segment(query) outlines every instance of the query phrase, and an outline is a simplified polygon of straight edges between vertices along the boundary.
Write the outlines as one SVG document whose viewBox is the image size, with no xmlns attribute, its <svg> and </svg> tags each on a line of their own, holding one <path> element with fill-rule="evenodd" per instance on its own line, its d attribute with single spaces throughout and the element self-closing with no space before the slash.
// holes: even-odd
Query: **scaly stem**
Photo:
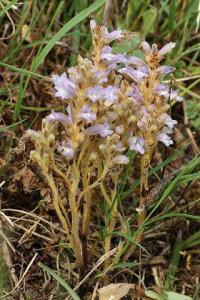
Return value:
<svg viewBox="0 0 200 300">
<path fill-rule="evenodd" d="M 54 164 L 53 169 L 59 176 L 63 178 L 65 186 L 66 186 L 69 192 L 68 197 L 69 195 L 69 202 L 71 213 L 72 222 L 71 227 L 72 244 L 76 259 L 78 267 L 82 270 L 83 268 L 83 262 L 81 244 L 79 234 L 79 216 L 75 197 L 77 192 L 79 181 L 79 173 L 74 163 L 73 165 L 74 177 L 74 181 L 72 184 L 69 180 L 65 174 Z"/>
<path fill-rule="evenodd" d="M 66 221 L 63 215 L 59 205 L 60 200 L 59 199 L 59 195 L 55 184 L 52 176 L 48 174 L 44 174 L 44 175 L 47 180 L 48 184 L 51 189 L 53 198 L 53 204 L 57 214 L 61 222 L 66 233 L 69 238 L 71 241 L 70 230 Z"/>
<path fill-rule="evenodd" d="M 84 197 L 83 214 L 82 231 L 83 236 L 87 236 L 90 223 L 91 215 L 91 191 L 88 191 L 87 188 L 89 184 L 89 170 L 88 166 L 84 168 L 83 176 L 82 180 L 83 186 L 84 191 L 86 188 L 86 191 Z"/>
<path fill-rule="evenodd" d="M 75 247 L 74 251 L 75 251 L 77 262 L 77 263 L 81 270 L 83 270 L 83 260 L 81 244 L 79 233 L 80 221 L 79 214 L 76 201 L 76 194 L 77 194 L 80 177 L 80 174 L 74 162 L 72 168 L 74 180 L 71 184 L 71 186 L 69 192 L 69 203 L 71 212 L 72 222 L 72 236 L 74 241 Z"/>
</svg>

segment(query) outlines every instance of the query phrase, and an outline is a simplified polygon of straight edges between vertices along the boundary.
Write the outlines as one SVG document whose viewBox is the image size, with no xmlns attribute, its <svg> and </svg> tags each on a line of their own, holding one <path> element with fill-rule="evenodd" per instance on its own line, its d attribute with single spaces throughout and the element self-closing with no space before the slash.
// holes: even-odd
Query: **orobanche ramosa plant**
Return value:
<svg viewBox="0 0 200 300">
<path fill-rule="evenodd" d="M 160 66 L 161 61 L 166 53 L 176 46 L 171 42 L 158 50 L 156 43 L 151 46 L 145 41 L 140 44 L 144 52 L 144 60 L 135 56 L 123 54 L 114 54 L 111 45 L 113 41 L 126 39 L 120 29 L 109 33 L 106 27 L 97 25 L 93 19 L 90 24 L 92 35 L 93 48 L 88 58 L 78 57 L 77 66 L 68 68 L 67 73 L 51 76 L 56 90 L 55 96 L 60 98 L 64 105 L 66 112 L 52 112 L 42 122 L 42 127 L 40 131 L 28 130 L 24 137 L 33 141 L 35 149 L 31 151 L 30 157 L 37 165 L 45 182 L 51 190 L 52 201 L 58 217 L 66 233 L 67 239 L 76 259 L 77 265 L 81 271 L 87 264 L 87 258 L 92 250 L 89 240 L 92 230 L 93 234 L 91 240 L 94 244 L 94 237 L 103 243 L 105 254 L 111 249 L 111 233 L 115 230 L 116 224 L 121 224 L 122 232 L 126 232 L 125 223 L 118 210 L 116 198 L 117 188 L 126 166 L 129 162 L 127 151 L 134 151 L 140 159 L 141 171 L 141 178 L 140 201 L 136 209 L 138 216 L 138 225 L 141 225 L 145 218 L 145 192 L 147 188 L 148 169 L 156 146 L 159 141 L 168 147 L 173 143 L 170 135 L 176 122 L 169 115 L 170 106 L 167 100 L 183 101 L 176 90 L 172 90 L 170 86 L 161 82 L 164 76 L 173 72 L 174 68 L 170 66 Z M 94 225 L 103 222 L 103 214 L 98 216 L 102 201 L 112 212 L 111 217 L 107 226 L 109 232 L 103 241 L 95 233 Z M 140 231 L 136 237 L 137 242 L 141 241 L 142 232 Z"/>
</svg>

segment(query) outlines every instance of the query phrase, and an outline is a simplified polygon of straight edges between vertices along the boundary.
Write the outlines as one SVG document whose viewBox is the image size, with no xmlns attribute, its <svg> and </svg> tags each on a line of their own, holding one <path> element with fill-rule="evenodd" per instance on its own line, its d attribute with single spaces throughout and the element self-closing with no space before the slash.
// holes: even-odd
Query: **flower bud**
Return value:
<svg viewBox="0 0 200 300">
<path fill-rule="evenodd" d="M 100 144 L 99 146 L 99 150 L 103 152 L 105 152 L 107 147 L 106 146 L 105 144 Z"/>
<path fill-rule="evenodd" d="M 115 132 L 118 134 L 123 134 L 124 132 L 124 127 L 125 126 L 121 125 L 119 127 L 118 125 L 115 129 Z"/>
<path fill-rule="evenodd" d="M 134 124 L 137 120 L 136 116 L 132 115 L 133 116 L 129 117 L 128 122 L 129 126 L 131 124 Z"/>
<path fill-rule="evenodd" d="M 96 152 L 92 152 L 89 158 L 89 160 L 93 161 L 97 159 L 97 153 Z"/>
</svg>

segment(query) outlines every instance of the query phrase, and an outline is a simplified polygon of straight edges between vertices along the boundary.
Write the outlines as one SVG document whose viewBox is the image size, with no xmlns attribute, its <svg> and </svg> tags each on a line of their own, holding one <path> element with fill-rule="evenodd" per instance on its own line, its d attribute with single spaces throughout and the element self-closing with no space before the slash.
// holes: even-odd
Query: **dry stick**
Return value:
<svg viewBox="0 0 200 300">
<path fill-rule="evenodd" d="M 117 250 L 117 247 L 113 249 L 107 253 L 104 254 L 97 262 L 93 269 L 84 277 L 82 281 L 80 281 L 76 287 L 74 289 L 75 292 L 89 277 L 103 262 L 115 254 Z"/>
<path fill-rule="evenodd" d="M 47 224 L 52 228 L 54 228 L 56 230 L 61 232 L 62 233 L 66 234 L 66 233 L 63 228 L 58 227 L 52 223 L 42 217 L 32 213 L 32 212 L 25 211 L 16 209 L 3 209 L 4 212 L 8 211 L 22 214 L 30 216 L 34 218 L 34 219 L 38 219 Z M 10 216 L 11 218 L 13 217 L 11 216 Z"/>
<path fill-rule="evenodd" d="M 183 104 L 184 118 L 184 125 L 185 123 L 187 133 L 192 143 L 192 147 L 195 155 L 198 155 L 200 152 L 200 150 L 195 140 L 191 130 L 189 127 L 189 122 L 186 111 L 186 104 L 183 100 Z"/>
<path fill-rule="evenodd" d="M 104 11 L 103 16 L 103 24 L 106 25 L 107 25 L 109 20 L 111 9 L 112 4 L 112 0 L 106 0 Z"/>
</svg>

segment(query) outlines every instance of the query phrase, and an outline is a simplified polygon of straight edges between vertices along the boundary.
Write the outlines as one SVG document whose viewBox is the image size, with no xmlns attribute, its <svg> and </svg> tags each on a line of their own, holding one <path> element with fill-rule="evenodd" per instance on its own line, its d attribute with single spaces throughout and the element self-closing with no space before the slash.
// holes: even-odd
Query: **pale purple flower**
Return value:
<svg viewBox="0 0 200 300">
<path fill-rule="evenodd" d="M 81 73 L 79 71 L 77 67 L 72 67 L 68 68 L 68 70 L 69 78 L 75 82 L 77 82 L 77 83 L 81 81 L 82 79 Z"/>
<path fill-rule="evenodd" d="M 160 96 L 162 96 L 168 99 L 175 100 L 179 102 L 183 101 L 183 98 L 182 97 L 178 95 L 178 90 L 174 90 L 169 87 L 169 85 L 165 84 L 158 84 L 154 89 L 154 93 Z"/>
<path fill-rule="evenodd" d="M 72 98 L 72 97 L 76 96 L 76 86 L 75 82 L 70 79 L 67 78 L 67 74 L 65 73 L 64 72 L 61 76 L 55 75 L 52 76 L 52 80 L 55 86 L 56 91 L 55 96 L 64 99 Z"/>
<path fill-rule="evenodd" d="M 125 151 L 126 149 L 120 141 L 119 143 L 115 144 L 112 145 L 112 149 L 116 151 L 117 152 L 121 153 Z"/>
<path fill-rule="evenodd" d="M 105 88 L 101 86 L 97 86 L 90 88 L 87 89 L 86 96 L 94 103 L 98 101 L 104 101 L 106 106 L 109 106 L 114 102 L 118 100 L 119 88 L 115 86 L 110 86 L 110 85 L 106 87 Z"/>
<path fill-rule="evenodd" d="M 145 77 L 149 76 L 149 71 L 147 67 L 146 66 L 142 66 L 137 69 L 135 69 L 129 66 L 126 67 L 121 69 L 120 68 L 119 72 L 128 76 L 132 79 L 138 83 L 142 82 L 143 81 Z"/>
<path fill-rule="evenodd" d="M 170 128 L 173 128 L 175 124 L 176 126 L 177 122 L 177 121 L 172 119 L 171 116 L 166 113 L 162 113 L 164 114 L 161 114 L 160 118 L 159 118 L 161 122 L 162 122 Z"/>
<path fill-rule="evenodd" d="M 112 47 L 111 47 L 107 45 L 108 46 L 104 46 L 101 51 L 101 52 L 100 56 L 102 60 L 103 59 L 105 58 L 103 56 L 107 54 L 112 54 Z"/>
<path fill-rule="evenodd" d="M 124 126 L 122 125 L 118 125 L 120 126 L 115 127 L 115 132 L 118 134 L 123 134 L 124 132 Z"/>
<path fill-rule="evenodd" d="M 162 142 L 164 145 L 168 147 L 169 146 L 172 144 L 173 144 L 173 142 L 171 138 L 168 134 L 171 134 L 172 133 L 172 129 L 170 128 L 165 126 L 161 131 L 158 135 L 157 133 L 157 140 Z"/>
<path fill-rule="evenodd" d="M 135 103 L 140 104 L 143 102 L 143 97 L 141 92 L 137 85 L 133 84 L 131 85 L 132 89 L 127 95 L 127 96 L 132 98 Z"/>
<path fill-rule="evenodd" d="M 140 43 L 142 44 L 141 45 L 146 55 L 155 54 L 160 53 L 158 54 L 162 57 L 163 56 L 176 46 L 176 43 L 171 42 L 162 47 L 158 52 L 157 47 L 157 45 L 155 44 L 151 45 L 153 46 L 151 47 L 148 42 L 144 41 Z"/>
<path fill-rule="evenodd" d="M 129 162 L 129 158 L 125 155 L 117 155 L 112 159 L 113 163 L 120 164 L 128 164 Z"/>
<path fill-rule="evenodd" d="M 127 65 L 128 64 L 132 64 L 137 66 L 146 65 L 146 63 L 141 59 L 135 56 L 132 56 L 128 57 Z"/>
<path fill-rule="evenodd" d="M 108 44 L 115 40 L 123 37 L 122 32 L 120 29 L 115 30 L 109 33 L 106 27 L 104 27 L 104 42 Z"/>
<path fill-rule="evenodd" d="M 39 132 L 35 130 L 29 129 L 27 130 L 26 131 L 26 136 L 37 139 L 41 138 L 40 137 L 40 132 Z"/>
<path fill-rule="evenodd" d="M 97 124 L 90 127 L 85 130 L 85 132 L 89 135 L 95 135 L 99 134 L 102 137 L 106 137 L 112 134 L 113 132 L 113 130 L 111 130 L 109 124 L 107 123 L 103 123 L 105 124 Z"/>
<path fill-rule="evenodd" d="M 149 55 L 150 54 L 152 50 L 151 47 L 148 42 L 144 41 L 141 42 L 141 47 L 142 47 L 146 55 Z"/>
<path fill-rule="evenodd" d="M 101 28 L 103 35 L 104 42 L 108 44 L 115 40 L 120 38 L 124 36 L 121 34 L 121 30 L 118 29 L 113 31 L 109 33 L 107 28 L 105 26 L 101 26 Z M 96 29 L 97 25 L 95 20 L 90 20 L 90 27 L 93 32 Z"/>
<path fill-rule="evenodd" d="M 160 84 L 162 83 L 158 84 L 157 84 L 153 91 L 154 93 L 160 96 L 163 96 L 167 98 L 169 97 L 170 87 L 168 85 L 164 84 Z"/>
<path fill-rule="evenodd" d="M 80 111 L 77 116 L 81 119 L 85 120 L 88 124 L 89 123 L 96 120 L 96 113 L 95 113 L 92 111 L 90 106 L 88 105 L 84 105 Z"/>
<path fill-rule="evenodd" d="M 130 137 L 128 140 L 129 145 L 131 150 L 133 150 L 140 153 L 142 155 L 144 154 L 145 150 L 145 141 L 143 137 Z"/>
<path fill-rule="evenodd" d="M 138 113 L 138 115 L 140 118 L 137 123 L 137 125 L 139 128 L 144 130 L 144 129 L 148 126 L 149 114 L 147 110 L 143 105 Z"/>
<path fill-rule="evenodd" d="M 94 30 L 95 29 L 97 25 L 95 20 L 93 19 L 91 19 L 90 22 L 90 26 L 91 30 Z"/>
<path fill-rule="evenodd" d="M 103 60 L 105 60 L 108 64 L 112 66 L 116 66 L 117 63 L 125 64 L 129 61 L 128 60 L 125 55 L 120 53 L 118 54 L 113 54 L 112 52 L 112 48 L 108 46 L 107 46 L 103 47 L 103 48 L 101 52 L 100 58 Z"/>
<path fill-rule="evenodd" d="M 61 112 L 53 112 L 46 117 L 46 118 L 49 122 L 53 122 L 57 121 L 62 123 L 65 124 L 69 124 L 70 122 L 70 121 L 69 117 L 65 114 Z"/>
<path fill-rule="evenodd" d="M 158 67 L 157 71 L 162 75 L 164 75 L 172 73 L 175 71 L 175 68 L 174 68 L 170 66 L 162 66 Z"/>
<path fill-rule="evenodd" d="M 159 51 L 159 55 L 162 56 L 163 56 L 170 51 L 176 46 L 176 43 L 174 42 L 169 42 L 169 43 L 162 47 Z"/>
<path fill-rule="evenodd" d="M 100 100 L 102 100 L 103 96 L 102 95 L 103 90 L 102 92 L 103 87 L 99 86 L 95 86 L 95 87 L 88 88 L 86 92 L 86 96 L 94 103 Z"/>
<path fill-rule="evenodd" d="M 102 84 L 108 81 L 108 76 L 111 70 L 97 70 L 96 67 L 93 67 L 91 70 L 92 78 L 93 82 L 98 85 L 101 84 Z"/>
<path fill-rule="evenodd" d="M 74 151 L 71 141 L 63 141 L 57 148 L 57 150 L 64 158 L 69 159 L 73 159 L 74 157 L 74 153 L 75 155 Z"/>
<path fill-rule="evenodd" d="M 183 97 L 181 97 L 178 93 L 180 92 L 177 90 L 172 90 L 170 94 L 169 92 L 170 99 L 175 100 L 179 102 L 182 102 L 183 101 Z"/>
<path fill-rule="evenodd" d="M 67 110 L 68 116 L 68 117 L 71 123 L 72 123 L 74 118 L 73 119 L 73 114 L 71 105 L 69 104 L 67 107 L 66 112 Z"/>
</svg>

